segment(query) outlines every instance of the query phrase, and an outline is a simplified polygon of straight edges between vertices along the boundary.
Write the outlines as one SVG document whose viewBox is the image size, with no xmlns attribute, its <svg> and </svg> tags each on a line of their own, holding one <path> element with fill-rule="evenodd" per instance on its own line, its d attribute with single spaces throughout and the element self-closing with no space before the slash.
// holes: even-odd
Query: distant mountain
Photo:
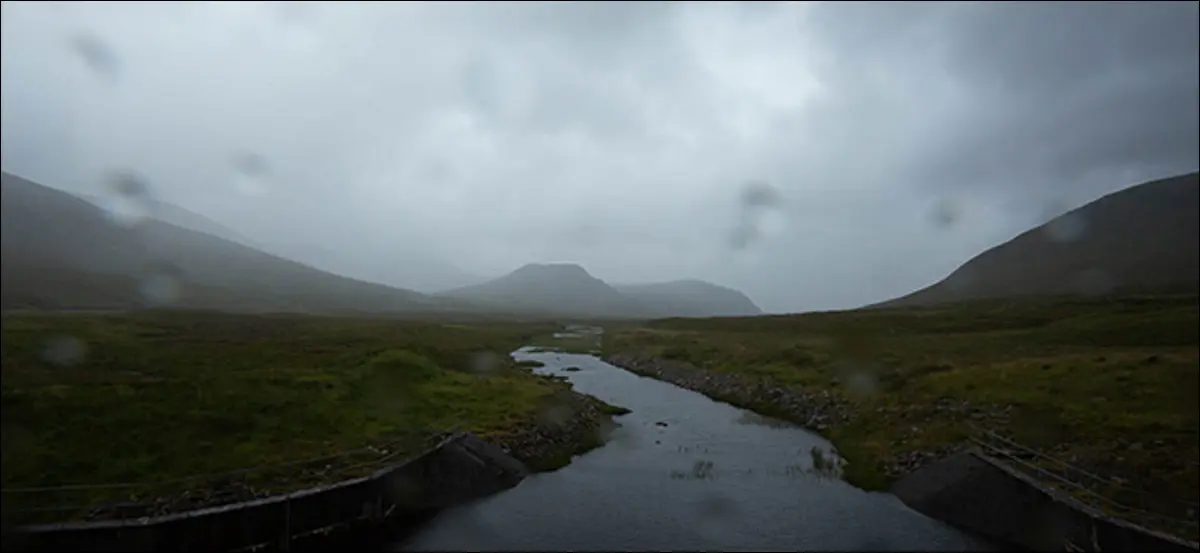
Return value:
<svg viewBox="0 0 1200 553">
<path fill-rule="evenodd" d="M 2 251 L 3 294 L 0 303 L 5 308 L 124 308 L 148 305 L 164 305 L 237 311 L 279 311 L 369 313 L 406 313 L 444 310 L 445 305 L 417 292 L 351 279 L 278 257 L 220 237 L 158 220 L 146 220 L 133 227 L 117 225 L 102 209 L 78 197 L 3 172 L 3 196 L 0 239 Z"/>
<path fill-rule="evenodd" d="M 573 264 L 528 264 L 502 277 L 476 285 L 458 288 L 438 294 L 438 296 L 459 299 L 503 309 L 584 316 L 609 317 L 639 317 L 648 315 L 635 302 L 601 280 L 590 275 L 583 267 Z"/>
<path fill-rule="evenodd" d="M 625 285 L 613 285 L 615 289 L 634 301 L 654 316 L 673 317 L 747 316 L 762 314 L 761 309 L 749 298 L 739 291 L 698 280 L 681 280 L 661 283 Z"/>
<path fill-rule="evenodd" d="M 1060 216 L 1005 243 L 990 249 L 970 260 L 943 280 L 924 289 L 869 307 L 894 307 L 924 305 L 967 300 L 1054 295 L 1091 295 L 1115 293 L 1194 292 L 1200 287 L 1199 223 L 1200 173 L 1192 173 L 1141 184 L 1110 194 Z"/>
</svg>

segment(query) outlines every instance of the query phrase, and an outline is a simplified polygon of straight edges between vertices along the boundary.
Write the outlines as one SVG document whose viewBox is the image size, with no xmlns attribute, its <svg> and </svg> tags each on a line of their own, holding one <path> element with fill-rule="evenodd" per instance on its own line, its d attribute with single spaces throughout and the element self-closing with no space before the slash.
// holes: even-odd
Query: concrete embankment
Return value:
<svg viewBox="0 0 1200 553">
<path fill-rule="evenodd" d="M 1117 520 L 1050 488 L 1010 467 L 979 452 L 970 451 L 957 454 L 910 473 L 895 483 L 891 491 L 913 509 L 934 518 L 1005 544 L 1036 551 L 1061 551 L 1065 550 L 1108 551 L 1197 552 L 1196 545 Z"/>
<path fill-rule="evenodd" d="M 25 527 L 4 532 L 4 551 L 225 551 L 258 548 L 284 550 L 339 548 L 351 543 L 358 547 L 366 546 L 372 535 L 429 517 L 429 513 L 505 490 L 519 483 L 530 472 L 526 465 L 497 446 L 465 432 L 451 436 L 428 451 L 403 464 L 384 468 L 372 475 L 332 485 L 254 501 L 152 518 L 71 524 L 56 524 Z"/>
</svg>

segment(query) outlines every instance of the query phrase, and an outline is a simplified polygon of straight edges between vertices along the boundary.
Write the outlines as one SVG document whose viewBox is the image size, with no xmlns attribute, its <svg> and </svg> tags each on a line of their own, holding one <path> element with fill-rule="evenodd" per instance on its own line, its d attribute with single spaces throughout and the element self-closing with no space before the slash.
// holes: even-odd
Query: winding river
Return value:
<svg viewBox="0 0 1200 553">
<path fill-rule="evenodd" d="M 812 447 L 830 450 L 829 442 L 800 428 L 765 418 L 660 381 L 637 376 L 588 355 L 542 352 L 526 348 L 513 353 L 518 360 L 537 360 L 546 364 L 537 371 L 568 377 L 577 391 L 633 410 L 615 420 L 621 424 L 604 446 L 579 457 L 559 471 L 533 475 L 509 491 L 442 513 L 395 550 L 525 550 L 722 550 L 726 551 L 867 550 L 978 551 L 998 549 L 985 542 L 917 513 L 889 494 L 864 492 L 841 481 L 813 473 Z"/>
</svg>

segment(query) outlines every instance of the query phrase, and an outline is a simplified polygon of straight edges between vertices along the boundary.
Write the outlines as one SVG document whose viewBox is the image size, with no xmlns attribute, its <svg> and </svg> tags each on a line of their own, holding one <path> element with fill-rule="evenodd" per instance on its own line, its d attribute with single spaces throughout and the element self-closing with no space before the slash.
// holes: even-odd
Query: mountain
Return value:
<svg viewBox="0 0 1200 553">
<path fill-rule="evenodd" d="M 283 258 L 217 236 L 149 218 L 134 226 L 120 226 L 102 209 L 81 198 L 3 172 L 2 183 L 3 196 L 0 238 L 2 253 L 3 294 L 0 303 L 5 308 L 89 308 L 118 309 L 151 305 L 243 311 L 278 311 L 368 313 L 402 313 L 440 311 L 446 306 L 423 294 L 343 277 Z"/>
<path fill-rule="evenodd" d="M 625 296 L 631 299 L 655 316 L 674 317 L 748 316 L 762 314 L 761 309 L 749 298 L 739 291 L 698 280 L 681 280 L 670 282 L 628 285 L 613 285 L 615 289 Z"/>
<path fill-rule="evenodd" d="M 458 288 L 438 294 L 439 297 L 453 298 L 501 309 L 583 316 L 610 317 L 639 317 L 648 315 L 635 302 L 601 280 L 590 275 L 583 267 L 573 264 L 528 264 L 502 277 L 476 285 Z"/>
<path fill-rule="evenodd" d="M 1200 198 L 1200 173 L 1192 173 L 1144 183 L 1107 195 L 1026 232 L 973 258 L 940 282 L 907 295 L 868 307 L 893 307 L 927 305 L 946 302 L 1026 296 L 1107 294 L 1114 293 L 1194 292 L 1200 288 L 1198 202 Z"/>
</svg>

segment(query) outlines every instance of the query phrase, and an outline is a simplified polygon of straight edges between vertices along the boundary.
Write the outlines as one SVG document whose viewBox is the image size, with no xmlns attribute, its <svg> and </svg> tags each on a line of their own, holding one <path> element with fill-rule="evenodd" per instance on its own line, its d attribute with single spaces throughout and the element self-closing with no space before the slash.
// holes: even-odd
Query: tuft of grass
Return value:
<svg viewBox="0 0 1200 553">
<path fill-rule="evenodd" d="M 306 459 L 377 444 L 428 431 L 458 429 L 487 435 L 535 425 L 543 399 L 567 389 L 566 383 L 539 377 L 517 367 L 506 354 L 554 327 L 544 324 L 492 324 L 448 325 L 417 322 L 277 315 L 260 316 L 177 312 L 142 312 L 130 314 L 7 314 L 3 315 L 2 392 L 3 487 L 13 488 L 156 481 Z M 89 495 L 84 502 L 96 504 L 131 499 L 122 490 Z M 476 360 L 481 352 L 491 352 L 498 361 L 481 373 Z M 278 491 L 288 489 L 288 482 L 261 483 Z"/>
<path fill-rule="evenodd" d="M 1087 470 L 1150 492 L 1162 513 L 1182 519 L 1195 517 L 1165 505 L 1194 505 L 1198 486 L 1200 357 L 1197 296 L 1177 296 L 996 301 L 922 308 L 882 309 L 741 318 L 668 319 L 610 329 L 605 338 L 606 353 L 635 353 L 689 362 L 702 369 L 761 378 L 777 386 L 808 393 L 826 393 L 849 408 L 849 419 L 824 431 L 846 461 L 844 478 L 865 489 L 885 489 L 893 481 L 892 461 L 912 452 L 936 452 L 964 445 L 972 424 L 995 430 Z M 786 418 L 788 411 L 770 398 L 746 398 L 732 392 L 726 400 L 768 415 Z"/>
</svg>

